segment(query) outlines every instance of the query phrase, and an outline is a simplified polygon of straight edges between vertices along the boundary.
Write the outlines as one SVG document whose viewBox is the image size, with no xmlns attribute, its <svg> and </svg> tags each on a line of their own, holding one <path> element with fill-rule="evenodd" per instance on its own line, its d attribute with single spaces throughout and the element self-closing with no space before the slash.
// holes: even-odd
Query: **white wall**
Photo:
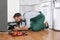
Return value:
<svg viewBox="0 0 60 40">
<path fill-rule="evenodd" d="M 22 15 L 26 12 L 31 11 L 33 11 L 33 6 L 31 5 L 23 5 L 21 6 L 20 7 L 20 12 Z"/>
<path fill-rule="evenodd" d="M 23 5 L 30 5 L 39 4 L 40 2 L 40 0 L 20 0 L 20 4 Z"/>
<path fill-rule="evenodd" d="M 33 5 L 42 3 L 39 1 L 41 0 L 20 0 L 20 13 L 23 14 L 28 11 L 33 11 L 34 8 Z"/>
<path fill-rule="evenodd" d="M 60 3 L 55 3 L 54 15 L 54 29 L 59 30 L 60 30 Z"/>
<path fill-rule="evenodd" d="M 18 12 L 19 12 L 19 0 L 7 0 L 7 14 L 8 12 L 7 17 L 8 22 L 15 20 L 13 19 L 13 15 Z"/>
</svg>

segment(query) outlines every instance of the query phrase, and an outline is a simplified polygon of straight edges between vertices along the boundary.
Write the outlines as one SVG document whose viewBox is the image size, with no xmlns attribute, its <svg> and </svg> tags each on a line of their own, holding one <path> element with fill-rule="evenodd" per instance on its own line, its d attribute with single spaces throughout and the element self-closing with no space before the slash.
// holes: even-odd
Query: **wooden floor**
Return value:
<svg viewBox="0 0 60 40">
<path fill-rule="evenodd" d="M 21 36 L 13 37 L 6 32 L 0 32 L 0 40 L 60 40 L 60 32 L 58 32 L 51 30 L 41 30 L 43 31 L 35 32 L 29 31 L 27 36 Z"/>
</svg>

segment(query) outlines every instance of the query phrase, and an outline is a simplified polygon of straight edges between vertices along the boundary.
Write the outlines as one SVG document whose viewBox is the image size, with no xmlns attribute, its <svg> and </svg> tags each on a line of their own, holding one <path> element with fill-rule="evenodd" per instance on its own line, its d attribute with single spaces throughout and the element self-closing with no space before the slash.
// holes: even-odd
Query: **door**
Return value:
<svg viewBox="0 0 60 40">
<path fill-rule="evenodd" d="M 7 0 L 0 0 L 0 31 L 7 31 Z"/>
</svg>

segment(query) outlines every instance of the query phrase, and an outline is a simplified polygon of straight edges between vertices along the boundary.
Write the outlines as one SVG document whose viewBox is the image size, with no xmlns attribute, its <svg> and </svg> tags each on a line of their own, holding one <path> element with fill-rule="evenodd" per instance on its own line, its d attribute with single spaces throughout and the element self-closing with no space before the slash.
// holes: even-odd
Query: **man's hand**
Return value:
<svg viewBox="0 0 60 40">
<path fill-rule="evenodd" d="M 16 31 L 21 29 L 19 27 L 15 27 L 13 30 Z"/>
<path fill-rule="evenodd" d="M 18 30 L 21 28 L 17 27 L 14 29 Z"/>
<path fill-rule="evenodd" d="M 22 27 L 18 28 L 20 27 L 15 27 L 14 31 L 15 29 L 15 31 L 20 30 L 28 30 L 29 29 L 28 26 L 24 26 L 26 27 Z"/>
<path fill-rule="evenodd" d="M 29 29 L 28 26 L 26 26 L 21 29 L 25 30 L 28 30 Z"/>
</svg>

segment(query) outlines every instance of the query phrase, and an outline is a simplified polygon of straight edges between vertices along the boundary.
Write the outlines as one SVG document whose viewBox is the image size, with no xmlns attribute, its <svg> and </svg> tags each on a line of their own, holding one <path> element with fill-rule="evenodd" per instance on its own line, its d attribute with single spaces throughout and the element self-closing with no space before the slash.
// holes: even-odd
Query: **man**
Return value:
<svg viewBox="0 0 60 40">
<path fill-rule="evenodd" d="M 31 11 L 33 12 L 28 12 L 24 14 L 24 17 L 22 17 L 20 13 L 16 13 L 13 17 L 18 24 L 21 20 L 27 19 L 26 20 L 26 24 L 23 28 L 23 26 L 19 28 L 19 27 L 14 28 L 17 30 L 21 28 L 21 30 L 26 30 L 31 29 L 33 31 L 38 31 L 43 30 L 49 27 L 44 24 L 45 18 L 45 16 L 40 12 L 35 12 Z"/>
</svg>

